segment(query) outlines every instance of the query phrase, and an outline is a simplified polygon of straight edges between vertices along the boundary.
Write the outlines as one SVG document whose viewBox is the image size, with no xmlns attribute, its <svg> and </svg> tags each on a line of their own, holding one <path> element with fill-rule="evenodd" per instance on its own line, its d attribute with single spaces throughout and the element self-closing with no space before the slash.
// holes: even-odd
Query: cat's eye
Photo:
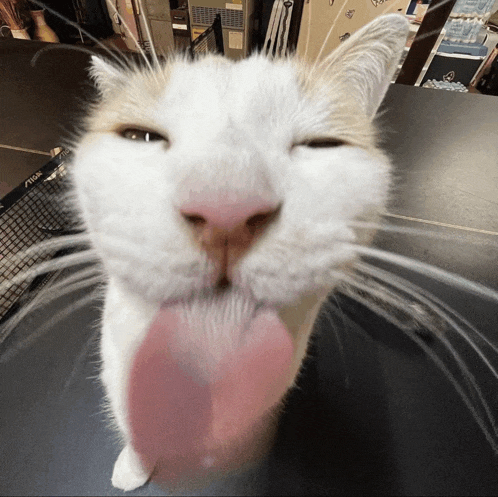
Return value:
<svg viewBox="0 0 498 497">
<path fill-rule="evenodd" d="M 117 131 L 118 134 L 124 138 L 130 140 L 142 142 L 167 141 L 169 140 L 166 137 L 156 132 L 150 130 L 138 128 L 127 127 Z"/>
<path fill-rule="evenodd" d="M 320 137 L 322 138 L 317 138 L 306 140 L 296 145 L 300 146 L 304 146 L 310 148 L 332 148 L 342 146 L 348 143 L 343 140 L 334 138 L 324 137 Z"/>
</svg>

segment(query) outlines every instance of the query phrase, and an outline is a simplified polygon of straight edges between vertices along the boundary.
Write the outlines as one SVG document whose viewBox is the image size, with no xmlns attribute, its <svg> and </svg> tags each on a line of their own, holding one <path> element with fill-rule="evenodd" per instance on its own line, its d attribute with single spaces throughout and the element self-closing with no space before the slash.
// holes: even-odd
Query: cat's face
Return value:
<svg viewBox="0 0 498 497">
<path fill-rule="evenodd" d="M 72 172 L 78 206 L 89 235 L 110 279 L 102 328 L 103 378 L 115 415 L 127 420 L 126 432 L 148 475 L 158 469 L 165 481 L 216 470 L 236 461 L 252 458 L 252 446 L 271 431 L 272 414 L 294 382 L 307 349 L 308 336 L 321 303 L 355 255 L 355 243 L 364 242 L 353 228 L 354 220 L 371 218 L 384 206 L 390 185 L 389 162 L 376 147 L 372 120 L 390 82 L 406 38 L 407 22 L 400 16 L 386 16 L 365 27 L 321 63 L 310 67 L 293 58 L 271 61 L 258 55 L 236 63 L 215 55 L 192 61 L 175 57 L 160 67 L 124 70 L 94 58 L 92 72 L 102 96 L 89 114 L 86 131 L 76 147 Z"/>
<path fill-rule="evenodd" d="M 229 283 L 271 306 L 293 305 L 304 295 L 329 290 L 337 280 L 337 270 L 354 257 L 352 249 L 340 243 L 360 241 L 350 223 L 355 219 L 368 218 L 384 205 L 389 189 L 389 162 L 375 146 L 372 119 L 392 76 L 406 33 L 406 24 L 399 16 L 390 16 L 390 21 L 370 30 L 370 37 L 353 37 L 320 67 L 311 68 L 292 58 L 273 62 L 259 55 L 236 63 L 214 55 L 194 62 L 179 58 L 166 63 L 160 70 L 121 70 L 95 59 L 93 73 L 102 92 L 102 100 L 88 118 L 88 132 L 83 135 L 75 154 L 73 176 L 82 215 L 107 272 L 126 287 L 154 302 L 164 302 L 217 286 L 223 261 L 206 252 L 198 242 L 199 232 L 181 215 L 184 202 L 207 195 L 223 211 L 227 199 L 257 196 L 275 207 L 276 214 L 247 250 L 227 261 Z M 376 66 L 371 64 L 368 50 L 377 56 Z"/>
</svg>

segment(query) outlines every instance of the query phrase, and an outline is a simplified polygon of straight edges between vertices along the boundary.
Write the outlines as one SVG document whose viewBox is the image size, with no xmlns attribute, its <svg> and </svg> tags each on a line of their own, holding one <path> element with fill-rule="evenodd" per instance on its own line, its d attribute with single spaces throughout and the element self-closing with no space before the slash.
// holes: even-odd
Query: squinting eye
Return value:
<svg viewBox="0 0 498 497">
<path fill-rule="evenodd" d="M 342 146 L 348 143 L 343 140 L 332 138 L 324 137 L 326 138 L 318 138 L 307 140 L 297 144 L 299 146 L 304 146 L 310 148 L 330 148 Z"/>
<path fill-rule="evenodd" d="M 124 138 L 130 140 L 146 142 L 159 141 L 168 141 L 167 138 L 160 134 L 155 132 L 143 129 L 137 128 L 125 128 L 117 133 Z"/>
</svg>

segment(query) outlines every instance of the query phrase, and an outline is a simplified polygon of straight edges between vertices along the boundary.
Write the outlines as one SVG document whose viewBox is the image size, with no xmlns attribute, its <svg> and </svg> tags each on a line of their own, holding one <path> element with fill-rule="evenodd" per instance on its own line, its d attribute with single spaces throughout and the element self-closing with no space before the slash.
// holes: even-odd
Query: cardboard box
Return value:
<svg viewBox="0 0 498 497">
<path fill-rule="evenodd" d="M 325 41 L 325 46 L 320 57 L 321 59 L 328 54 L 356 31 L 378 16 L 389 13 L 399 13 L 404 15 L 411 0 L 309 0 L 304 5 L 297 48 L 297 53 L 302 57 L 306 55 L 306 59 L 312 61 L 316 60 Z M 306 47 L 308 36 L 309 31 L 309 39 L 307 51 Z"/>
</svg>

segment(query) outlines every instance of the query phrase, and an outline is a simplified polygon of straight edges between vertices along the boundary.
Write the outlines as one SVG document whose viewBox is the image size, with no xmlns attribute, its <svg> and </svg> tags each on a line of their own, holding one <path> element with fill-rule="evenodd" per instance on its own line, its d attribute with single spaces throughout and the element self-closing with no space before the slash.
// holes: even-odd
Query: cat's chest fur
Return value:
<svg viewBox="0 0 498 497">
<path fill-rule="evenodd" d="M 248 458 L 245 450 L 269 431 L 268 423 L 297 375 L 320 304 L 355 257 L 354 244 L 366 241 L 354 228 L 354 220 L 371 219 L 385 204 L 390 184 L 390 163 L 376 145 L 373 119 L 395 69 L 406 35 L 406 22 L 398 16 L 388 16 L 375 21 L 345 43 L 321 65 L 311 67 L 291 58 L 272 62 L 258 55 L 236 63 L 219 57 L 207 57 L 193 62 L 180 57 L 159 67 L 122 69 L 95 58 L 92 71 L 102 96 L 87 119 L 87 128 L 76 148 L 72 174 L 79 211 L 108 277 L 102 332 L 102 376 L 114 418 L 126 445 L 115 465 L 113 485 L 128 490 L 143 484 L 154 469 L 170 480 L 192 478 L 203 471 L 224 470 Z"/>
</svg>

